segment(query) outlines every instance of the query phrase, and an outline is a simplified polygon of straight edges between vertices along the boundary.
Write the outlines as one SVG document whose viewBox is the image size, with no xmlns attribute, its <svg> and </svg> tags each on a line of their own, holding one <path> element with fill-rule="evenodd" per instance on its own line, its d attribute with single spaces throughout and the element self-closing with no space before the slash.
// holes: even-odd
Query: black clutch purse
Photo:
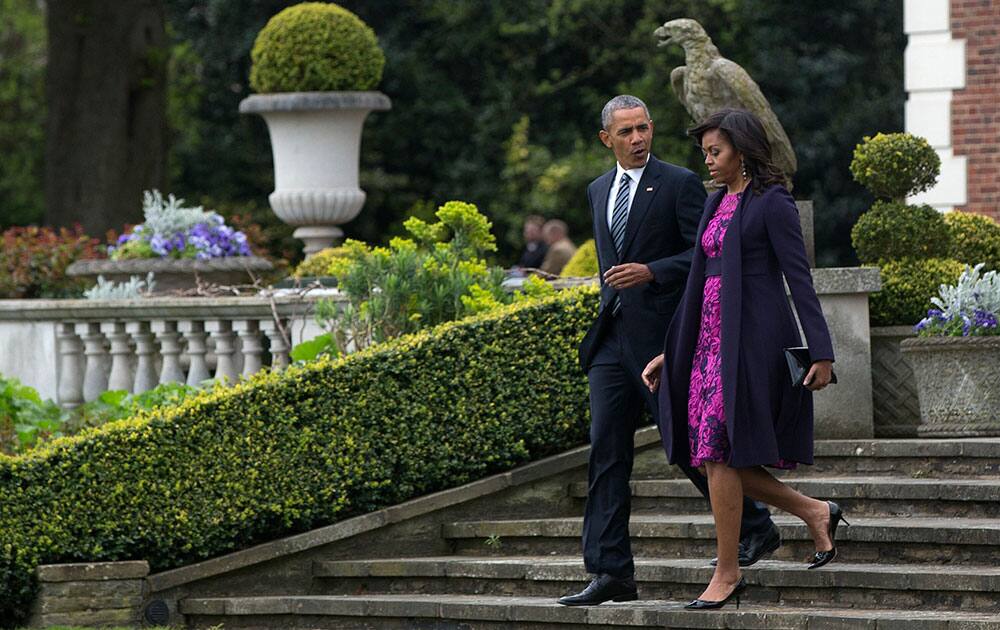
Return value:
<svg viewBox="0 0 1000 630">
<path fill-rule="evenodd" d="M 807 347 L 792 347 L 783 349 L 784 354 L 789 370 L 793 387 L 803 386 L 803 382 L 810 369 L 812 364 Z M 831 384 L 837 383 L 837 378 L 835 373 L 831 371 Z"/>
</svg>

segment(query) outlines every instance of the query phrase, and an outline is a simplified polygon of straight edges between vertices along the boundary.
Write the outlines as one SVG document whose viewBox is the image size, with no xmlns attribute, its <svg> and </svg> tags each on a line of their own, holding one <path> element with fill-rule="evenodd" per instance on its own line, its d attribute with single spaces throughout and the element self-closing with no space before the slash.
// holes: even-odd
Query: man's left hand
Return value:
<svg viewBox="0 0 1000 630">
<path fill-rule="evenodd" d="M 610 268 L 604 275 L 604 280 L 608 285 L 617 290 L 625 289 L 651 282 L 654 278 L 653 274 L 650 270 L 647 265 L 639 263 L 624 263 Z"/>
</svg>

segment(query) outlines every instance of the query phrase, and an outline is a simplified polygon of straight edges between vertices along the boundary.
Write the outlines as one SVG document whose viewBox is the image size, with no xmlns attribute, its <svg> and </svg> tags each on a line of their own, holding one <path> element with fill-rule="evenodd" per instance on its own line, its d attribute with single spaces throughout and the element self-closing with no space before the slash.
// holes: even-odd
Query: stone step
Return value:
<svg viewBox="0 0 1000 630">
<path fill-rule="evenodd" d="M 814 451 L 815 465 L 799 467 L 794 473 L 796 477 L 811 476 L 889 474 L 911 478 L 985 476 L 1000 476 L 1000 438 L 969 438 L 965 439 L 884 439 L 858 440 L 816 440 Z M 634 478 L 679 478 L 683 476 L 675 466 L 668 465 L 659 443 L 643 447 L 636 457 Z"/>
<path fill-rule="evenodd" d="M 862 515 L 888 515 L 903 516 L 916 515 L 991 518 L 1000 517 L 1000 478 L 952 479 L 915 479 L 907 477 L 811 477 L 799 478 L 787 477 L 783 480 L 804 494 L 837 501 L 847 513 Z M 692 483 L 685 479 L 653 479 L 649 480 L 635 480 L 631 483 L 633 512 L 651 511 L 669 513 L 705 511 L 707 503 Z M 569 496 L 582 500 L 586 498 L 588 484 L 579 482 L 569 485 Z"/>
<path fill-rule="evenodd" d="M 882 517 L 856 516 L 846 513 L 851 526 L 837 528 L 837 542 L 840 559 L 846 562 L 936 564 L 1000 565 L 1000 520 L 987 518 L 909 517 Z M 444 524 L 442 534 L 453 542 L 455 553 L 479 555 L 498 549 L 505 554 L 540 556 L 580 554 L 581 517 L 537 519 L 467 521 Z M 633 553 L 638 557 L 674 558 L 715 556 L 715 533 L 712 515 L 705 514 L 632 514 L 630 529 Z M 814 546 L 805 526 L 796 518 L 780 514 L 773 517 L 781 532 L 784 544 L 774 555 L 775 559 L 801 561 L 811 556 Z"/>
<path fill-rule="evenodd" d="M 820 570 L 809 570 L 803 562 L 764 560 L 743 571 L 750 586 L 745 599 L 751 602 L 844 607 L 940 609 L 991 611 L 997 607 L 1000 590 L 1000 568 L 993 566 L 887 565 L 834 562 Z M 398 593 L 426 593 L 557 597 L 581 590 L 589 580 L 581 558 L 570 556 L 478 558 L 451 556 L 315 562 L 312 575 L 323 578 L 323 594 Z M 714 573 L 706 558 L 692 559 L 637 559 L 635 578 L 646 597 L 668 596 L 675 599 L 693 599 L 699 595 Z"/>
<path fill-rule="evenodd" d="M 291 596 L 212 598 L 189 598 L 179 603 L 192 628 L 223 624 L 227 630 L 241 628 L 421 628 L 477 630 L 511 629 L 528 630 L 608 630 L 621 627 L 689 629 L 722 628 L 737 630 L 832 630 L 864 628 L 875 630 L 997 630 L 1000 615 L 957 610 L 941 611 L 846 609 L 821 609 L 751 604 L 742 605 L 738 611 L 732 603 L 720 611 L 690 611 L 682 609 L 685 601 L 649 600 L 592 607 L 567 608 L 554 603 L 550 597 L 511 597 L 452 595 L 386 595 L 350 596 Z"/>
</svg>

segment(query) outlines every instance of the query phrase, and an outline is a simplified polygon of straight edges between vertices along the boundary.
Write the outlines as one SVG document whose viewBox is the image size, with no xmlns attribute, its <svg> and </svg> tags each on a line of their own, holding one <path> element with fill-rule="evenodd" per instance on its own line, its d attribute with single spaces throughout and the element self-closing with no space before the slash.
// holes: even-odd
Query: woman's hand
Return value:
<svg viewBox="0 0 1000 630">
<path fill-rule="evenodd" d="M 642 373 L 642 379 L 651 392 L 656 392 L 660 383 L 660 377 L 664 361 L 664 355 L 661 353 L 653 358 L 646 366 Z"/>
<path fill-rule="evenodd" d="M 832 362 L 828 360 L 822 360 L 813 363 L 808 373 L 803 382 L 804 387 L 812 391 L 817 391 L 822 389 L 830 383 L 832 376 Z"/>
</svg>

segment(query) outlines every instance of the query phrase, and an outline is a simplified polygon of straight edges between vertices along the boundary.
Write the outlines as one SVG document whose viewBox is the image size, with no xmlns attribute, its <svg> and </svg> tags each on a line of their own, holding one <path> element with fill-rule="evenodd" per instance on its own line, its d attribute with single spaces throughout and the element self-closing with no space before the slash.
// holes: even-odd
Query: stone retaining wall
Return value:
<svg viewBox="0 0 1000 630">
<path fill-rule="evenodd" d="M 111 625 L 138 625 L 146 586 L 146 577 L 149 573 L 149 564 L 144 561 L 42 565 L 38 567 L 39 595 L 34 605 L 29 623 L 30 627 L 41 628 L 57 625 L 96 627 Z"/>
</svg>

